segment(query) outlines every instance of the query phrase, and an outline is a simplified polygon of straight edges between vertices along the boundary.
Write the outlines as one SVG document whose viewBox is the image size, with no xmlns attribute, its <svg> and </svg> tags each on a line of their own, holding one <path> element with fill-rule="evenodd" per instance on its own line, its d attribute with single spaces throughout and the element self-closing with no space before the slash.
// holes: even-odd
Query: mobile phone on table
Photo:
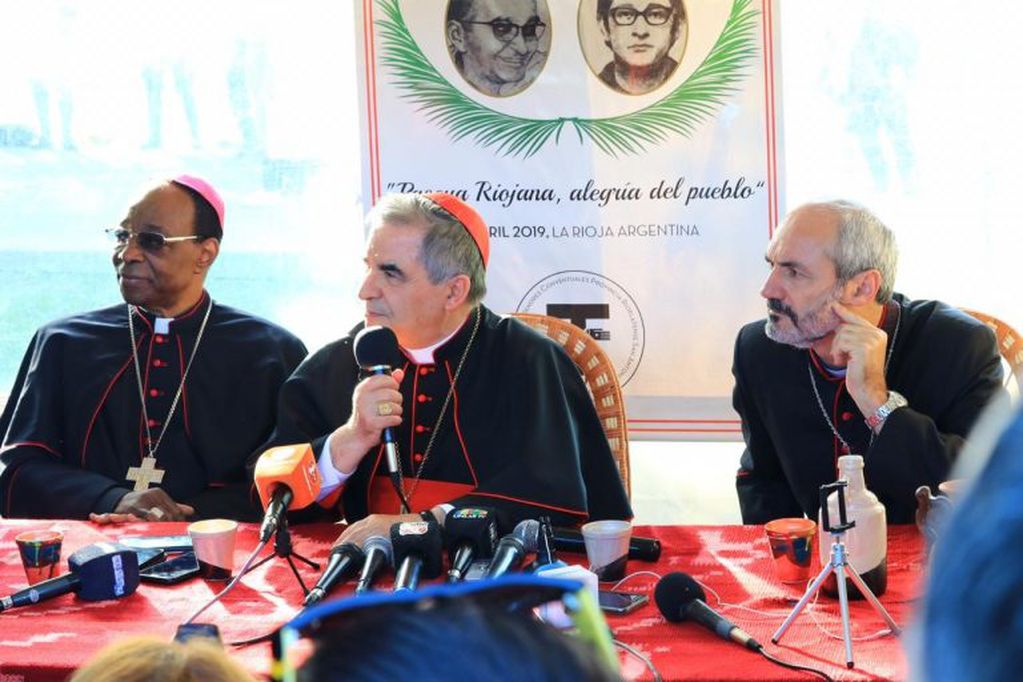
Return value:
<svg viewBox="0 0 1023 682">
<path fill-rule="evenodd" d="M 132 548 L 137 556 L 139 569 L 143 570 L 151 566 L 162 562 L 167 559 L 166 551 L 161 548 Z"/>
<path fill-rule="evenodd" d="M 140 579 L 148 582 L 164 584 L 176 584 L 199 574 L 199 567 L 194 552 L 185 552 L 159 563 L 151 566 L 140 572 Z"/>
<path fill-rule="evenodd" d="M 193 547 L 192 541 L 190 535 L 174 535 L 172 536 L 128 536 L 119 538 L 117 542 L 133 549 L 143 549 L 156 548 L 163 549 L 169 552 L 190 551 Z"/>
<path fill-rule="evenodd" d="M 633 611 L 649 601 L 648 595 L 613 591 L 605 590 L 600 590 L 598 593 L 598 599 L 600 608 L 607 613 L 622 615 Z"/>
</svg>

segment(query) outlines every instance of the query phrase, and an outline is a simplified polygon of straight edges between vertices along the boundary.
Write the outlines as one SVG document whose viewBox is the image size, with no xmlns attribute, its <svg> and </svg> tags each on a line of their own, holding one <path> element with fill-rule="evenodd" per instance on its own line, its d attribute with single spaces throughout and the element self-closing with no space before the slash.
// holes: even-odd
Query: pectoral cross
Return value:
<svg viewBox="0 0 1023 682">
<path fill-rule="evenodd" d="M 140 467 L 129 467 L 126 477 L 126 479 L 135 482 L 133 490 L 137 492 L 148 490 L 152 482 L 157 484 L 162 481 L 165 471 L 156 467 L 156 459 L 153 457 L 144 457 Z"/>
</svg>

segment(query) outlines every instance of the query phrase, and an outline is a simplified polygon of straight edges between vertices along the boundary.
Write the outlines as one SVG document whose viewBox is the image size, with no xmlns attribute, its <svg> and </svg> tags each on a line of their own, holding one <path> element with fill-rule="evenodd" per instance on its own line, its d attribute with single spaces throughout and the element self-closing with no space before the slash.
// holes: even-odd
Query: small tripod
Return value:
<svg viewBox="0 0 1023 682">
<path fill-rule="evenodd" d="M 250 571 L 255 569 L 274 558 L 279 557 L 286 559 L 302 590 L 304 595 L 308 595 L 309 591 L 297 569 L 294 561 L 295 557 L 317 571 L 321 570 L 320 565 L 293 551 L 290 532 L 286 515 L 282 515 L 275 534 L 274 549 L 274 554 L 267 556 L 251 567 Z"/>
<path fill-rule="evenodd" d="M 845 489 L 848 484 L 845 480 L 821 486 L 820 491 L 821 515 L 825 532 L 831 533 L 833 539 L 830 561 L 813 581 L 803 596 L 772 637 L 772 643 L 777 644 L 795 619 L 810 600 L 817 592 L 832 571 L 836 573 L 846 657 L 846 664 L 848 668 L 854 667 L 846 578 L 846 574 L 884 620 L 894 635 L 899 635 L 901 630 L 857 572 L 848 562 L 846 549 L 843 540 L 846 531 L 854 527 L 856 522 L 847 520 L 845 501 Z M 840 524 L 831 527 L 827 501 L 829 493 L 836 490 Z"/>
</svg>

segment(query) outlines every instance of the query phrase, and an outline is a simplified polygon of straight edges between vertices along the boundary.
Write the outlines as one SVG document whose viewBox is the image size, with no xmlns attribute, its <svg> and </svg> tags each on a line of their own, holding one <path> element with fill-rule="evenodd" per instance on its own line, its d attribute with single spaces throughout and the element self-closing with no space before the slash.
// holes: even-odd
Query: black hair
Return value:
<svg viewBox="0 0 1023 682">
<path fill-rule="evenodd" d="M 211 204 L 195 189 L 173 181 L 175 186 L 184 190 L 191 198 L 194 208 L 194 232 L 203 240 L 212 238 L 222 241 L 223 231 L 217 212 Z"/>
<path fill-rule="evenodd" d="M 685 8 L 682 0 L 668 0 L 670 6 L 672 10 L 671 44 L 674 44 L 678 37 L 679 29 L 682 23 L 686 18 Z M 610 31 L 610 23 L 609 14 L 613 0 L 597 0 L 596 15 L 599 22 L 603 23 L 606 30 Z M 609 48 L 610 43 L 606 41 Z M 452 0 L 453 5 L 456 0 Z"/>
</svg>

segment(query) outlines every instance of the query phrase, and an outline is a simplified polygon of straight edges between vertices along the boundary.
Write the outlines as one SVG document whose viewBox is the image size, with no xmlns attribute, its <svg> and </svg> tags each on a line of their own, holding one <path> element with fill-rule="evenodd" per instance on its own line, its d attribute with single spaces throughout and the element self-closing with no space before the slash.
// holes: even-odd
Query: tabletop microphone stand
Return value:
<svg viewBox="0 0 1023 682">
<path fill-rule="evenodd" d="M 305 584 L 294 562 L 296 558 L 317 571 L 321 570 L 319 564 L 293 551 L 293 547 L 286 514 L 282 515 L 275 534 L 274 547 L 274 553 L 265 557 L 250 568 L 247 572 L 254 570 L 265 563 L 276 557 L 284 558 L 288 563 L 303 592 L 303 595 L 308 595 L 310 591 Z"/>
<path fill-rule="evenodd" d="M 845 647 L 846 664 L 848 668 L 854 667 L 846 579 L 847 575 L 880 616 L 884 619 L 893 634 L 899 635 L 901 630 L 855 569 L 849 564 L 847 552 L 843 541 L 845 532 L 855 526 L 855 521 L 848 521 L 845 500 L 845 492 L 848 482 L 841 480 L 820 487 L 820 502 L 823 530 L 831 534 L 833 539 L 830 560 L 810 585 L 806 592 L 772 637 L 772 643 L 777 644 L 795 619 L 807 604 L 817 593 L 829 575 L 835 571 L 838 591 Z M 836 527 L 830 524 L 828 504 L 828 496 L 831 491 L 836 491 L 839 516 L 839 523 Z"/>
</svg>

